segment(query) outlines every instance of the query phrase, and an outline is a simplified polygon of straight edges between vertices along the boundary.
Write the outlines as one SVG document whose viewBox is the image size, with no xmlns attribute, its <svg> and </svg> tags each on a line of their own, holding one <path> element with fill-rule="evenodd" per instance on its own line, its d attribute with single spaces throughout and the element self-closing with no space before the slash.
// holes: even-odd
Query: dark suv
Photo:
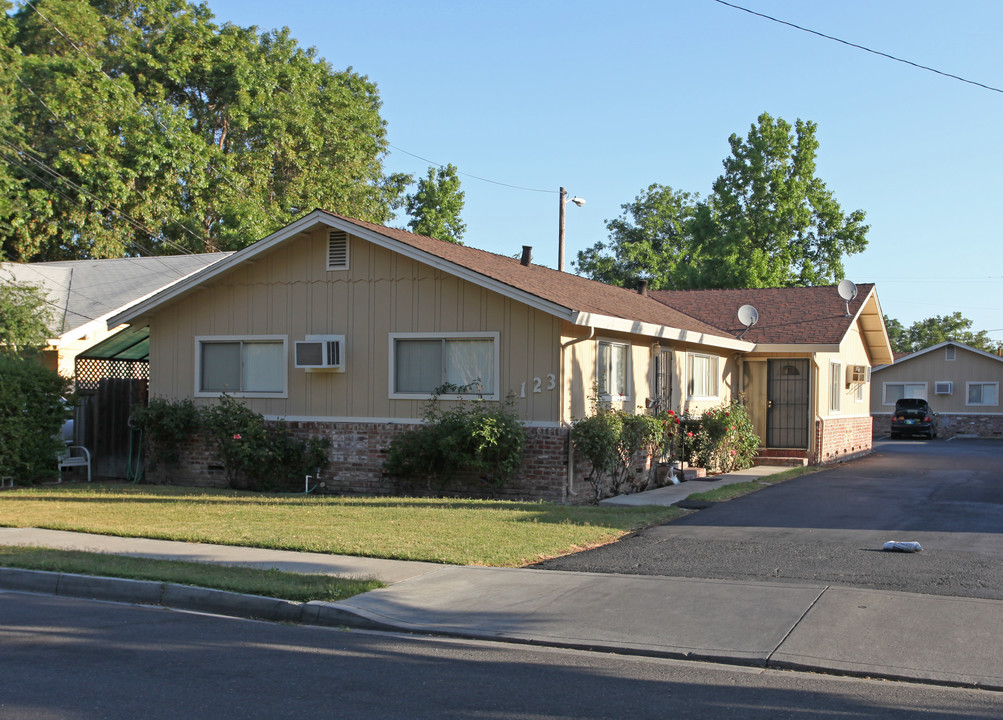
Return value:
<svg viewBox="0 0 1003 720">
<path fill-rule="evenodd" d="M 891 422 L 891 438 L 895 439 L 903 435 L 924 435 L 931 439 L 937 436 L 936 417 L 927 400 L 915 398 L 897 399 Z"/>
</svg>

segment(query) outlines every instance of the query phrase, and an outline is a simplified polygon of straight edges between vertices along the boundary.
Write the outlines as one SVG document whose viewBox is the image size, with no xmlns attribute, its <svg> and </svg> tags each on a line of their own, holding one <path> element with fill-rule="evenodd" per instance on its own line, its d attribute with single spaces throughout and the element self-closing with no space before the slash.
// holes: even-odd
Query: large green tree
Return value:
<svg viewBox="0 0 1003 720">
<path fill-rule="evenodd" d="M 43 290 L 31 284 L 14 282 L 0 276 L 0 354 L 22 355 L 25 351 L 37 350 L 44 346 L 50 334 L 48 325 L 51 315 Z"/>
<path fill-rule="evenodd" d="M 578 253 L 576 265 L 578 271 L 596 280 L 620 286 L 634 285 L 640 277 L 647 277 L 651 289 L 674 289 L 688 287 L 696 262 L 695 254 L 697 247 L 693 234 L 698 225 L 698 217 L 702 214 L 706 223 L 706 206 L 698 203 L 695 195 L 653 183 L 632 202 L 622 206 L 624 213 L 619 217 L 606 223 L 611 237 L 609 243 L 597 243 L 592 247 Z"/>
<path fill-rule="evenodd" d="M 723 161 L 724 173 L 715 181 L 711 195 L 702 203 L 694 196 L 654 184 L 632 204 L 623 205 L 624 215 L 608 224 L 610 240 L 578 254 L 578 270 L 597 279 L 624 284 L 632 283 L 639 274 L 647 274 L 652 287 L 679 288 L 773 287 L 817 285 L 835 282 L 843 277 L 842 257 L 864 250 L 868 227 L 860 210 L 845 215 L 831 192 L 816 174 L 816 124 L 798 119 L 794 125 L 763 113 L 744 138 L 734 134 L 730 137 L 731 155 Z"/>
<path fill-rule="evenodd" d="M 451 164 L 441 168 L 429 166 L 427 176 L 418 180 L 416 192 L 406 196 L 406 209 L 411 218 L 407 226 L 414 232 L 458 244 L 462 244 L 461 240 L 466 228 L 460 217 L 464 203 L 464 193 L 461 189 L 456 167 Z"/>
<path fill-rule="evenodd" d="M 350 68 L 340 72 L 292 39 L 287 29 L 266 32 L 216 23 L 208 7 L 179 0 L 148 0 L 142 4 L 117 0 L 37 0 L 3 16 L 0 42 L 0 157 L 8 172 L 0 181 L 8 192 L 7 205 L 0 204 L 0 244 L 9 260 L 34 260 L 242 248 L 316 206 L 375 222 L 387 222 L 401 203 L 410 176 L 383 174 L 387 144 L 376 85 Z"/>
<path fill-rule="evenodd" d="M 957 311 L 948 315 L 935 316 L 914 322 L 911 326 L 905 329 L 899 321 L 892 319 L 885 319 L 893 349 L 897 352 L 915 352 L 949 340 L 957 341 L 988 352 L 995 352 L 998 346 L 988 335 L 987 331 L 972 331 L 973 322 Z"/>
</svg>

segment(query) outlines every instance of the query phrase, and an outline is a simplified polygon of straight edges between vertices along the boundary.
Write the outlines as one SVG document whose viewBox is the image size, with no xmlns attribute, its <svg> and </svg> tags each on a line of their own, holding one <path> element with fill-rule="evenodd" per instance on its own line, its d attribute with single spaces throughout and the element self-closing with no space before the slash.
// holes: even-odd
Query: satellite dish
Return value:
<svg viewBox="0 0 1003 720">
<path fill-rule="evenodd" d="M 855 284 L 851 281 L 847 279 L 843 279 L 837 286 L 837 291 L 841 298 L 848 302 L 854 299 L 857 294 L 857 289 Z"/>
<path fill-rule="evenodd" d="M 853 300 L 857 295 L 857 287 L 853 282 L 847 279 L 843 279 L 837 286 L 837 290 L 840 297 L 844 299 L 846 308 L 845 317 L 851 317 L 851 314 L 849 310 L 849 301 Z"/>
<path fill-rule="evenodd" d="M 747 331 L 750 328 L 758 322 L 759 316 L 758 312 L 754 306 L 747 304 L 740 306 L 738 313 L 738 320 L 746 327 L 738 338 L 741 339 Z"/>
</svg>

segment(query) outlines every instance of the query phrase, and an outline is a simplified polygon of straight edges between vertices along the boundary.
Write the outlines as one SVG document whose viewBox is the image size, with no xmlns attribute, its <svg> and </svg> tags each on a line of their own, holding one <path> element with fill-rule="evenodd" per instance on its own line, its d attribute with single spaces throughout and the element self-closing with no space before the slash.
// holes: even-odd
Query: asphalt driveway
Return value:
<svg viewBox="0 0 1003 720">
<path fill-rule="evenodd" d="M 649 528 L 614 544 L 537 564 L 544 569 L 767 581 L 827 583 L 879 589 L 1003 600 L 1003 440 L 899 440 L 877 442 L 872 455 L 698 511 L 668 524 Z M 925 550 L 912 554 L 884 552 L 881 545 L 888 540 L 919 541 Z"/>
</svg>

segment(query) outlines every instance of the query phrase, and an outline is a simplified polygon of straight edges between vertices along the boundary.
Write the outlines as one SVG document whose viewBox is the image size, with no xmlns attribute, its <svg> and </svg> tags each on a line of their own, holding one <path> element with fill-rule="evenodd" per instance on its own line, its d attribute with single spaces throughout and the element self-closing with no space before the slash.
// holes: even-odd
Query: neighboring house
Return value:
<svg viewBox="0 0 1003 720">
<path fill-rule="evenodd" d="M 872 375 L 873 389 L 870 406 L 876 435 L 889 434 L 891 417 L 897 398 L 926 398 L 937 416 L 938 434 L 942 437 L 965 435 L 981 437 L 1003 437 L 1003 409 L 1000 404 L 1000 386 L 1003 379 L 1003 358 L 956 341 L 946 341 L 925 349 L 899 357 L 891 364 L 874 368 Z"/>
<path fill-rule="evenodd" d="M 91 455 L 94 477 L 127 477 L 130 451 L 130 432 L 124 421 L 132 404 L 146 401 L 147 347 L 145 336 L 136 337 L 137 329 L 106 323 L 110 316 L 119 314 L 137 302 L 222 259 L 231 253 L 138 257 L 30 263 L 0 263 L 0 282 L 30 283 L 44 290 L 49 313 L 51 335 L 41 354 L 42 363 L 65 377 L 75 379 L 79 402 L 72 431 L 73 443 L 87 447 Z"/>
<path fill-rule="evenodd" d="M 129 322 L 137 333 L 149 333 L 150 395 L 175 400 L 192 398 L 201 405 L 229 393 L 269 419 L 286 419 L 299 434 L 325 434 L 333 439 L 328 491 L 384 493 L 395 489 L 380 469 L 391 436 L 419 420 L 433 389 L 445 382 L 477 388 L 452 399 L 513 397 L 529 434 L 524 465 L 507 494 L 560 500 L 583 490 L 583 477 L 567 441 L 569 423 L 590 413 L 594 395 L 635 413 L 656 404 L 666 409 L 698 411 L 723 403 L 745 390 L 767 450 L 806 462 L 826 462 L 869 450 L 871 438 L 866 371 L 848 383 L 847 367 L 891 362 L 891 351 L 873 286 L 861 286 L 848 311 L 834 288 L 666 293 L 626 290 L 532 264 L 525 248 L 523 261 L 317 210 L 252 245 L 109 318 L 109 326 Z M 218 481 L 219 472 L 196 447 L 174 477 L 188 481 Z M 761 321 L 747 332 L 734 314 L 744 303 L 757 304 Z"/>
<path fill-rule="evenodd" d="M 25 283 L 41 287 L 45 291 L 50 317 L 50 338 L 42 353 L 43 363 L 65 377 L 74 377 L 74 363 L 76 355 L 122 329 L 105 323 L 108 318 L 125 310 L 132 304 L 230 254 L 228 253 L 208 254 L 63 261 L 32 263 L 0 263 L 0 283 L 8 282 Z"/>
</svg>

